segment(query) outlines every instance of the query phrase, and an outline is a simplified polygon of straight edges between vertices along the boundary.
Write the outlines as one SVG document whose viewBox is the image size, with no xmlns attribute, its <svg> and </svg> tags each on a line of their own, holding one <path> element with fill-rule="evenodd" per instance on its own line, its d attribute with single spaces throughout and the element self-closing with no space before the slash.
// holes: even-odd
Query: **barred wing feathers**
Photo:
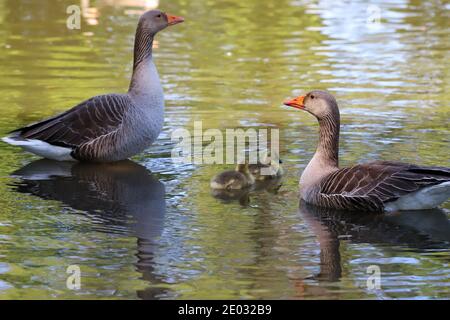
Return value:
<svg viewBox="0 0 450 320">
<path fill-rule="evenodd" d="M 69 110 L 61 114 L 31 125 L 15 130 L 11 132 L 15 138 L 34 139 L 40 140 L 56 146 L 64 147 L 73 149 L 75 155 L 79 154 L 82 148 L 88 145 L 92 148 L 94 143 L 100 143 L 103 139 L 115 133 L 121 126 L 126 112 L 132 103 L 130 99 L 127 95 L 113 94 L 108 94 L 94 97 L 85 101 Z"/>
<path fill-rule="evenodd" d="M 365 164 L 360 164 L 352 167 L 340 169 L 334 172 L 321 181 L 319 188 L 318 198 L 316 202 L 321 205 L 334 208 L 360 210 L 382 211 L 385 203 L 397 200 L 402 196 L 419 190 L 422 188 L 439 184 L 445 182 L 450 181 L 450 169 L 442 167 L 424 167 L 397 162 L 378 161 Z"/>
</svg>

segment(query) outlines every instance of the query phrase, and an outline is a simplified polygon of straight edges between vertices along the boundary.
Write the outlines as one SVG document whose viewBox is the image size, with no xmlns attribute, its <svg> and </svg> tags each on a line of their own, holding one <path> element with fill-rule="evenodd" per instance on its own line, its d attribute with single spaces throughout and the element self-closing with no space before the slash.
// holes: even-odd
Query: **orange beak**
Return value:
<svg viewBox="0 0 450 320">
<path fill-rule="evenodd" d="M 184 18 L 179 16 L 175 16 L 167 14 L 168 24 L 169 26 L 184 22 Z"/>
<path fill-rule="evenodd" d="M 284 101 L 284 103 L 285 105 L 293 107 L 299 109 L 303 109 L 305 108 L 304 103 L 305 96 L 300 96 L 293 99 Z"/>
</svg>

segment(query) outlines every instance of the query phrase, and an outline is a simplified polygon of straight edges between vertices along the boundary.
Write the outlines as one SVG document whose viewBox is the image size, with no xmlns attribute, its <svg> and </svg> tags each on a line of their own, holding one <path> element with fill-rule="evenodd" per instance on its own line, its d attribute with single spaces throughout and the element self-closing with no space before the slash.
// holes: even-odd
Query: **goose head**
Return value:
<svg viewBox="0 0 450 320">
<path fill-rule="evenodd" d="M 315 90 L 310 92 L 305 95 L 301 96 L 285 101 L 284 104 L 298 109 L 304 110 L 310 113 L 320 120 L 326 117 L 330 116 L 335 117 L 339 116 L 339 111 L 337 103 L 335 98 L 329 92 L 319 90 Z"/>
<path fill-rule="evenodd" d="M 146 30 L 153 35 L 169 26 L 177 24 L 183 22 L 184 18 L 167 14 L 159 10 L 150 10 L 143 14 L 140 19 L 138 25 L 140 29 Z"/>
</svg>

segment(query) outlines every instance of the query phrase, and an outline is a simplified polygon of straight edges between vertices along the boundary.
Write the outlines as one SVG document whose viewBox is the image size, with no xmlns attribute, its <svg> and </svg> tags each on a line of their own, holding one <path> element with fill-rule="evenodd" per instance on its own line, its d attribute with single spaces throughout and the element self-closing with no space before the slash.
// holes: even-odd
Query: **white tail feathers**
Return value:
<svg viewBox="0 0 450 320">
<path fill-rule="evenodd" d="M 403 196 L 397 200 L 386 204 L 385 206 L 385 210 L 390 212 L 394 211 L 403 210 L 419 210 L 436 208 L 450 197 L 450 182 L 445 182 L 440 184 L 424 188 L 418 191 Z"/>
<path fill-rule="evenodd" d="M 71 155 L 72 149 L 58 146 L 55 146 L 41 140 L 33 139 L 28 139 L 18 138 L 11 136 L 3 137 L 1 140 L 11 145 L 19 146 L 25 150 L 32 153 L 45 158 L 60 161 L 77 161 Z"/>
</svg>

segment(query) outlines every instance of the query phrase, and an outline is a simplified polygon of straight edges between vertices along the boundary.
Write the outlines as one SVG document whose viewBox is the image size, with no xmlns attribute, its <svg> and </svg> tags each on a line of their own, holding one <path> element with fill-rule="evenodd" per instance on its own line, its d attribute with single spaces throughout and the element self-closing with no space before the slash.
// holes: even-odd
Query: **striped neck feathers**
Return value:
<svg viewBox="0 0 450 320">
<path fill-rule="evenodd" d="M 145 70 L 148 64 L 152 59 L 152 48 L 153 44 L 154 36 L 149 30 L 142 27 L 139 23 L 136 32 L 134 48 L 134 52 L 133 73 L 131 80 L 129 91 L 136 87 L 138 82 L 143 81 L 140 79 L 144 78 Z"/>
<path fill-rule="evenodd" d="M 318 119 L 319 123 L 319 139 L 318 146 L 316 151 L 316 155 L 320 158 L 322 164 L 330 167 L 339 168 L 339 161 L 338 157 L 339 149 L 340 118 L 339 111 L 338 110 L 336 114 L 332 112 Z"/>
<path fill-rule="evenodd" d="M 339 128 L 340 121 L 339 120 L 339 114 L 331 114 L 331 113 L 319 118 L 319 140 L 317 149 L 313 157 L 301 175 L 300 184 L 301 192 L 310 188 L 318 184 L 322 178 L 337 170 L 339 165 L 338 160 Z"/>
</svg>

